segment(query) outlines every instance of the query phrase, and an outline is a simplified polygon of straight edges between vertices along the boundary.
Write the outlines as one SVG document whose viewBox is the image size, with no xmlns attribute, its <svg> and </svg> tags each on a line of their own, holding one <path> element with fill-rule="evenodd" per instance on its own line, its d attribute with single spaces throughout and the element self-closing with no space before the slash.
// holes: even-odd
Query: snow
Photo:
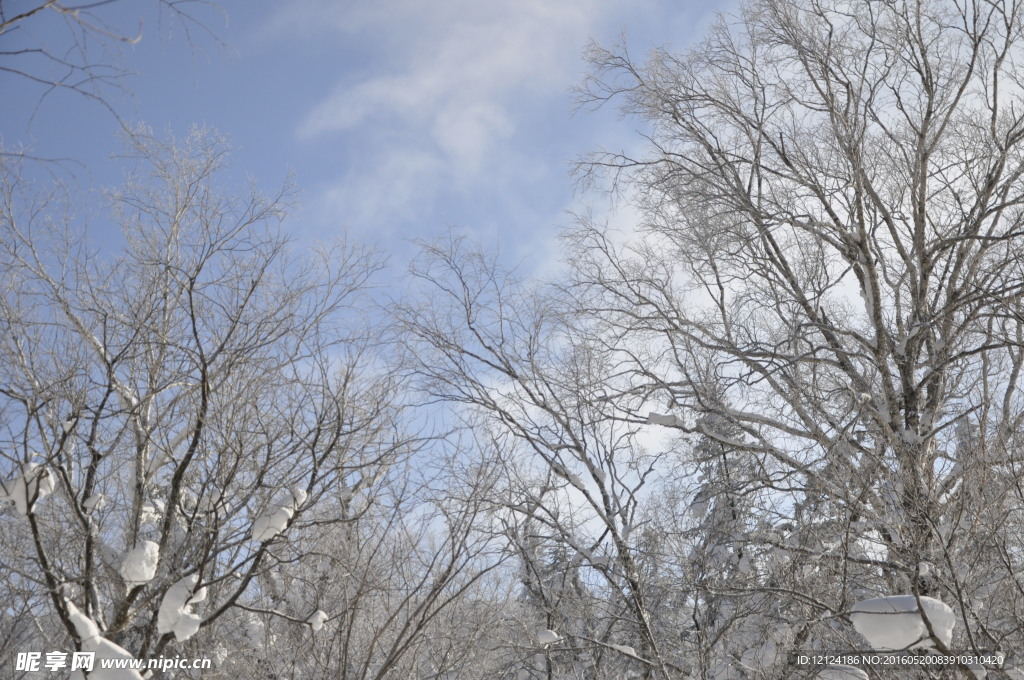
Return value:
<svg viewBox="0 0 1024 680">
<path fill-rule="evenodd" d="M 914 595 L 900 595 L 866 600 L 858 603 L 852 608 L 851 619 L 855 628 L 875 650 L 927 649 L 935 646 L 929 637 L 925 622 L 918 610 L 917 602 Z M 956 615 L 949 606 L 934 598 L 921 596 L 920 600 L 925 614 L 935 634 L 944 645 L 950 645 Z"/>
<path fill-rule="evenodd" d="M 252 531 L 253 539 L 260 542 L 264 542 L 270 540 L 285 530 L 299 506 L 307 499 L 306 491 L 294 487 L 289 493 L 290 498 L 283 498 L 272 504 L 254 522 Z"/>
<path fill-rule="evenodd" d="M 159 545 L 152 541 L 145 540 L 138 544 L 125 556 L 119 571 L 129 589 L 145 584 L 154 578 L 159 560 Z"/>
<path fill-rule="evenodd" d="M 901 439 L 906 443 L 912 445 L 920 444 L 924 441 L 924 437 L 915 431 L 909 428 L 904 428 L 898 432 Z"/>
<path fill-rule="evenodd" d="M 324 611 L 317 609 L 306 621 L 311 627 L 313 631 L 319 631 L 323 628 L 324 624 L 328 618 L 328 616 Z"/>
<path fill-rule="evenodd" d="M 144 527 L 156 528 L 160 523 L 162 519 L 165 507 L 163 502 L 159 500 L 153 500 L 152 503 L 143 505 L 141 511 L 140 520 L 140 524 Z"/>
<path fill-rule="evenodd" d="M 106 496 L 102 493 L 94 493 L 87 498 L 83 503 L 83 507 L 87 510 L 91 511 L 96 510 L 100 510 L 105 506 L 107 501 Z"/>
<path fill-rule="evenodd" d="M 557 475 L 569 481 L 572 485 L 581 490 L 585 488 L 583 481 L 576 475 L 557 462 L 552 461 L 550 465 L 553 472 Z"/>
<path fill-rule="evenodd" d="M 864 559 L 868 559 L 878 561 L 884 561 L 888 559 L 888 550 L 879 532 L 874 529 L 869 529 L 859 536 L 850 544 L 850 551 L 853 556 Z"/>
<path fill-rule="evenodd" d="M 749 675 L 770 677 L 774 676 L 772 669 L 784 661 L 786 649 L 792 646 L 794 635 L 793 628 L 787 623 L 776 618 L 754 614 L 743 619 L 732 631 L 730 637 L 730 644 L 738 655 L 739 666 Z M 727 616 L 729 612 L 723 611 L 721 616 Z"/>
<path fill-rule="evenodd" d="M 647 423 L 673 427 L 684 427 L 684 420 L 673 414 L 660 414 L 653 412 L 649 412 L 647 419 Z"/>
<path fill-rule="evenodd" d="M 690 515 L 695 518 L 702 518 L 707 514 L 710 503 L 714 496 L 714 492 L 706 487 L 698 492 L 687 510 Z"/>
<path fill-rule="evenodd" d="M 179 642 L 185 641 L 198 632 L 202 619 L 191 611 L 191 606 L 205 600 L 207 592 L 205 587 L 194 589 L 198 582 L 198 576 L 193 574 L 178 581 L 167 590 L 161 603 L 158 614 L 157 627 L 160 634 L 173 633 Z"/>
<path fill-rule="evenodd" d="M 178 502 L 182 512 L 188 515 L 192 514 L 198 510 L 198 503 L 199 499 L 193 491 L 187 488 L 180 489 L 181 490 Z"/>
<path fill-rule="evenodd" d="M 294 513 L 290 506 L 274 507 L 273 512 L 267 513 L 257 518 L 253 526 L 253 539 L 260 542 L 267 541 L 273 538 L 285 530 Z"/>
<path fill-rule="evenodd" d="M 63 422 L 61 426 L 64 434 L 69 434 L 74 428 L 77 422 L 77 418 L 70 417 Z"/>
<path fill-rule="evenodd" d="M 869 680 L 868 674 L 864 671 L 856 667 L 844 665 L 833 665 L 821 669 L 815 677 L 815 680 Z"/>
<path fill-rule="evenodd" d="M 548 629 L 543 629 L 538 631 L 537 636 L 538 642 L 543 645 L 551 644 L 559 641 L 561 638 L 555 631 Z"/>
<path fill-rule="evenodd" d="M 101 636 L 97 624 L 91 619 L 85 615 L 70 601 L 65 601 L 69 618 L 81 642 L 81 651 L 95 653 L 96 658 L 93 671 L 88 673 L 88 680 L 142 680 L 142 676 L 137 671 L 128 669 L 102 669 L 101 659 L 129 659 L 133 658 L 126 650 Z M 85 680 L 85 674 L 80 670 L 76 670 L 70 675 L 70 680 Z"/>
<path fill-rule="evenodd" d="M 189 605 L 193 605 L 205 601 L 207 594 L 207 588 L 204 586 L 195 591 L 193 595 L 188 602 Z"/>
<path fill-rule="evenodd" d="M 249 641 L 255 645 L 260 646 L 266 645 L 266 629 L 262 620 L 256 614 L 246 611 L 243 614 L 244 621 L 240 631 L 247 637 Z"/>
<path fill-rule="evenodd" d="M 0 480 L 0 501 L 9 500 L 14 502 L 18 514 L 25 516 L 30 512 L 34 510 L 35 502 L 50 494 L 54 488 L 54 476 L 49 469 L 33 462 L 22 466 L 22 474 L 7 481 Z"/>
<path fill-rule="evenodd" d="M 630 646 L 612 644 L 608 643 L 607 646 L 623 654 L 635 657 L 638 656 L 634 648 Z"/>
</svg>

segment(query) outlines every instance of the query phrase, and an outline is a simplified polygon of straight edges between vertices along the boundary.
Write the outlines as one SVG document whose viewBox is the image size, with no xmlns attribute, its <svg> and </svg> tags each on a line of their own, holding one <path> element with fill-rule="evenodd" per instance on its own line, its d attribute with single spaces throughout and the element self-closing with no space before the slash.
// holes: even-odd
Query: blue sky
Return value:
<svg viewBox="0 0 1024 680">
<path fill-rule="evenodd" d="M 103 17 L 125 34 L 142 33 L 139 43 L 123 47 L 124 64 L 138 74 L 126 82 L 134 96 L 113 101 L 124 118 L 183 135 L 192 124 L 209 124 L 228 136 L 237 148 L 233 169 L 250 175 L 270 191 L 290 172 L 301 191 L 300 208 L 288 223 L 298 238 L 330 239 L 345 229 L 355 237 L 372 240 L 398 256 L 408 252 L 408 239 L 427 238 L 453 227 L 500 246 L 511 257 L 538 265 L 558 257 L 551 252 L 557 231 L 572 222 L 566 211 L 591 206 L 603 209 L 603 198 L 574 195 L 569 169 L 573 159 L 595 147 L 618 148 L 638 144 L 634 122 L 620 120 L 614 110 L 571 115 L 572 89 L 586 72 L 580 53 L 591 38 L 608 45 L 624 33 L 632 52 L 641 54 L 657 44 L 685 48 L 703 33 L 716 7 L 709 3 L 650 0 L 386 0 L 375 2 L 296 0 L 285 2 L 224 1 L 218 10 L 197 6 L 195 12 L 223 45 L 194 30 L 189 41 L 179 26 L 152 11 L 157 3 L 122 1 L 103 8 Z M 0 74 L 0 129 L 6 146 L 25 145 L 41 156 L 71 157 L 83 163 L 85 181 L 98 185 L 116 183 L 122 169 L 108 157 L 118 149 L 116 121 L 100 106 L 72 93 L 57 93 L 38 103 L 39 89 L 26 82 Z M 59 45 L 64 36 L 58 24 L 41 21 L 31 27 L 36 38 Z"/>
</svg>

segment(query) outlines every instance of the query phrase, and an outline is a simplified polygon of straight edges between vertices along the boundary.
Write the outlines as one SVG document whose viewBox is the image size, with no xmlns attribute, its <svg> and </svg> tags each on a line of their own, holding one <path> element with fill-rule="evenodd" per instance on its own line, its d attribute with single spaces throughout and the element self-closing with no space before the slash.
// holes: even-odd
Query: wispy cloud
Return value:
<svg viewBox="0 0 1024 680">
<path fill-rule="evenodd" d="M 311 40 L 333 40 L 345 57 L 336 66 L 336 86 L 297 124 L 296 135 L 300 143 L 337 144 L 345 155 L 335 183 L 320 196 L 355 222 L 408 219 L 434 209 L 446 213 L 444 204 L 451 196 L 468 192 L 509 192 L 525 177 L 537 177 L 533 164 L 554 163 L 562 173 L 567 159 L 545 157 L 546 136 L 568 126 L 568 88 L 579 79 L 582 67 L 579 57 L 583 45 L 608 16 L 613 4 L 606 0 L 488 0 L 434 0 L 388 0 L 376 3 L 340 3 L 319 0 L 288 3 L 273 20 L 275 33 L 304 33 Z M 535 125 L 539 112 L 553 109 L 561 119 L 542 126 Z"/>
<path fill-rule="evenodd" d="M 344 83 L 315 108 L 299 128 L 303 135 L 350 129 L 379 116 L 422 127 L 442 130 L 434 139 L 442 142 L 444 127 L 471 118 L 477 131 L 488 130 L 499 136 L 508 135 L 508 110 L 526 103 L 524 99 L 543 95 L 553 88 L 563 90 L 578 60 L 579 50 L 599 15 L 600 2 L 594 0 L 566 3 L 562 0 L 494 0 L 490 2 L 448 0 L 426 3 L 410 0 L 392 0 L 376 4 L 378 15 L 371 16 L 362 11 L 350 24 L 338 15 L 333 21 L 348 34 L 351 25 L 361 25 L 365 35 L 373 36 L 376 48 L 359 81 Z"/>
</svg>

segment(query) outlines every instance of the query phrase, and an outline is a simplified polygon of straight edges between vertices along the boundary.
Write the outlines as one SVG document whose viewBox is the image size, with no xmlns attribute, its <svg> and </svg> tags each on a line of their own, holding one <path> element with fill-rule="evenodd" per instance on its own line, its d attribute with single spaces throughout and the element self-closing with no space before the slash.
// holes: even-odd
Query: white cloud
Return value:
<svg viewBox="0 0 1024 680">
<path fill-rule="evenodd" d="M 563 91 L 567 82 L 572 82 L 572 68 L 595 20 L 600 16 L 599 0 L 566 3 L 559 0 L 496 0 L 489 2 L 450 0 L 426 3 L 409 0 L 392 0 L 376 4 L 377 14 L 370 14 L 364 9 L 334 9 L 334 23 L 348 33 L 354 24 L 375 42 L 371 64 L 358 82 L 341 84 L 300 124 L 299 133 L 306 136 L 352 128 L 379 117 L 415 125 L 434 120 L 452 109 L 500 111 L 523 103 L 522 96 L 535 96 L 553 87 Z M 309 14 L 312 21 L 325 21 L 321 11 Z"/>
<path fill-rule="evenodd" d="M 310 40 L 331 36 L 339 51 L 350 56 L 337 65 L 337 83 L 296 126 L 297 139 L 306 144 L 339 143 L 348 164 L 331 185 L 320 189 L 315 210 L 370 224 L 394 217 L 409 218 L 430 209 L 444 192 L 509 191 L 518 179 L 531 173 L 531 164 L 549 163 L 564 173 L 566 158 L 543 158 L 542 134 L 568 124 L 569 87 L 579 81 L 582 70 L 580 54 L 587 40 L 612 13 L 626 7 L 608 0 L 585 0 L 569 3 L 559 0 L 439 0 L 425 4 L 419 0 L 388 0 L 377 3 L 342 3 L 308 0 L 288 4 L 273 20 L 268 31 L 305 35 Z M 528 119 L 542 107 L 554 105 L 563 117 L 543 130 L 529 129 Z"/>
</svg>

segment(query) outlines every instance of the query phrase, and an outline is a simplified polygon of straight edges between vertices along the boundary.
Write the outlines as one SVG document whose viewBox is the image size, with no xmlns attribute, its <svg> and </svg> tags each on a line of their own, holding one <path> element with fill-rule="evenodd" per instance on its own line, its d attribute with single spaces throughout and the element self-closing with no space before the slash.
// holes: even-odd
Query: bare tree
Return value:
<svg viewBox="0 0 1024 680">
<path fill-rule="evenodd" d="M 179 142 L 162 142 L 140 130 L 130 141 L 137 166 L 124 188 L 110 195 L 112 222 L 122 229 L 106 236 L 123 244 L 119 255 L 100 254 L 78 225 L 69 197 L 49 187 L 37 195 L 12 162 L 2 167 L 0 272 L 4 282 L 0 360 L 0 468 L 3 479 L 4 603 L 4 652 L 77 648 L 149 659 L 183 646 L 201 656 L 215 646 L 205 633 L 219 620 L 252 600 L 270 574 L 288 573 L 310 560 L 296 535 L 358 520 L 360 512 L 342 512 L 336 490 L 347 485 L 372 499 L 390 469 L 408 456 L 413 444 L 403 433 L 396 381 L 371 370 L 376 341 L 364 326 L 363 291 L 381 261 L 372 251 L 344 243 L 303 258 L 292 256 L 277 224 L 287 206 L 288 190 L 271 197 L 230 192 L 224 171 L 226 146 L 215 134 L 200 129 Z M 303 624 L 316 612 L 291 612 Z"/>
<path fill-rule="evenodd" d="M 80 2 L 64 2 L 57 0 L 36 0 L 28 3 L 0 2 L 0 75 L 31 82 L 38 87 L 37 109 L 52 93 L 69 91 L 98 103 L 117 117 L 113 94 L 126 91 L 125 82 L 133 73 L 124 63 L 122 52 L 124 47 L 136 44 L 143 38 L 143 20 L 129 26 L 118 20 L 115 4 L 127 5 L 123 0 L 104 0 Z M 210 34 L 198 9 L 217 6 L 207 0 L 157 0 L 151 4 L 159 10 L 161 22 L 167 21 L 167 31 L 177 27 L 191 44 L 196 33 Z"/>
<path fill-rule="evenodd" d="M 622 50 L 591 49 L 594 75 L 583 90 L 584 104 L 616 100 L 645 124 L 645 151 L 595 154 L 579 164 L 583 181 L 605 182 L 636 203 L 645 218 L 634 236 L 620 236 L 586 220 L 566 236 L 569 279 L 558 286 L 523 285 L 456 239 L 429 244 L 412 274 L 425 286 L 423 299 L 397 308 L 426 390 L 485 423 L 487 460 L 505 476 L 492 497 L 507 513 L 509 548 L 523 564 L 523 603 L 518 613 L 544 629 L 522 649 L 521 677 L 600 677 L 602 672 L 666 678 L 804 677 L 815 672 L 786 658 L 789 651 L 864 648 L 1001 651 L 1019 664 L 1021 591 L 1020 381 L 1024 333 L 1021 210 L 1024 89 L 1018 72 L 1022 18 L 1015 5 L 947 1 L 845 3 L 756 0 L 716 24 L 702 44 L 680 55 L 657 50 L 642 64 Z M 872 621 L 870 607 L 892 607 L 884 636 Z M 596 655 L 611 650 L 624 667 Z M 910 667 L 900 677 L 929 674 Z"/>
<path fill-rule="evenodd" d="M 721 499 L 725 472 L 743 458 L 749 482 L 739 487 L 771 526 L 747 536 L 748 576 L 732 583 L 759 617 L 771 601 L 790 645 L 862 646 L 846 618 L 858 600 L 901 593 L 940 600 L 956 615 L 956 642 L 929 626 L 921 645 L 1020 652 L 1020 455 L 1022 336 L 1022 154 L 1024 103 L 1020 72 L 1022 12 L 1016 5 L 962 1 L 842 3 L 757 0 L 745 4 L 734 19 L 720 19 L 700 46 L 679 55 L 658 49 L 642 64 L 622 50 L 591 49 L 594 75 L 583 92 L 585 102 L 617 101 L 644 122 L 648 144 L 642 154 L 596 153 L 580 165 L 583 176 L 629 192 L 645 215 L 637 237 L 624 243 L 599 226 L 583 223 L 572 236 L 578 300 L 618 343 L 619 365 L 669 408 L 620 394 L 621 418 L 658 423 L 701 436 L 723 452 L 712 490 Z M 725 644 L 703 650 L 714 663 L 741 668 Z M 694 590 L 694 607 L 714 594 Z"/>
<path fill-rule="evenodd" d="M 444 456 L 445 443 L 433 441 L 422 453 L 388 469 L 386 478 L 373 485 L 344 486 L 336 496 L 344 515 L 358 514 L 358 521 L 315 525 L 294 535 L 295 556 L 303 555 L 304 569 L 287 578 L 268 573 L 253 601 L 264 611 L 292 611 L 292 618 L 301 620 L 314 610 L 330 611 L 321 628 L 312 631 L 268 619 L 267 634 L 273 642 L 262 641 L 253 654 L 235 659 L 227 677 L 254 676 L 262 665 L 285 677 L 363 680 L 488 677 L 493 654 L 488 643 L 504 612 L 500 574 L 505 557 L 487 529 L 485 485 L 480 478 L 462 479 L 447 466 L 469 453 L 458 449 Z M 220 625 L 218 637 L 243 629 L 235 618 Z M 242 618 L 258 610 L 250 604 Z M 337 508 L 327 507 L 326 514 L 336 514 Z"/>
<path fill-rule="evenodd" d="M 617 678 L 633 672 L 649 677 L 672 678 L 682 674 L 682 652 L 656 629 L 649 572 L 637 547 L 643 542 L 644 509 L 665 452 L 648 452 L 636 437 L 642 426 L 616 418 L 607 397 L 628 380 L 610 360 L 607 346 L 586 331 L 587 319 L 575 313 L 558 289 L 522 282 L 498 265 L 496 258 L 473 248 L 462 239 L 450 236 L 423 245 L 423 254 L 411 269 L 420 295 L 394 308 L 421 388 L 434 399 L 450 403 L 479 437 L 478 456 L 500 478 L 490 485 L 490 500 L 504 525 L 503 538 L 520 566 L 521 591 L 518 604 L 510 607 L 508 617 L 519 623 L 500 631 L 495 644 L 512 651 L 507 672 L 521 678 Z"/>
</svg>

